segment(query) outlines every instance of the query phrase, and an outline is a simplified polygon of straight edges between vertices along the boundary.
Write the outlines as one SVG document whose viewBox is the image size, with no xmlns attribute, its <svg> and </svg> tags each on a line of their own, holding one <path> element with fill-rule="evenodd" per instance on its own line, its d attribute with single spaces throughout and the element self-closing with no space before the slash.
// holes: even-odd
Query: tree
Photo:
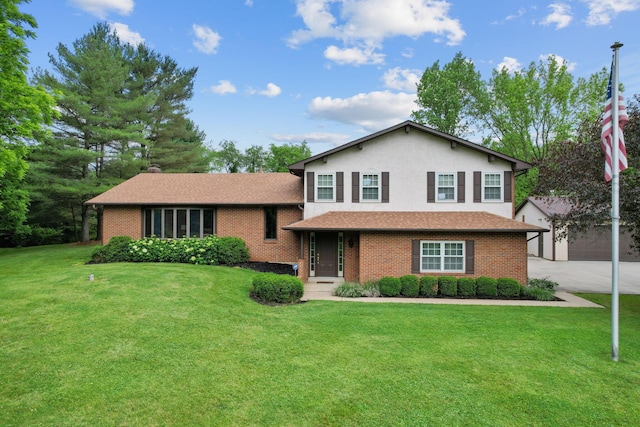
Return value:
<svg viewBox="0 0 640 427">
<path fill-rule="evenodd" d="M 566 197 L 573 208 L 567 215 L 554 215 L 550 217 L 559 230 L 564 230 L 558 237 L 565 238 L 569 224 L 576 232 L 584 232 L 598 227 L 596 226 L 610 223 L 611 195 L 610 183 L 604 181 L 604 158 L 600 146 L 601 120 L 585 121 L 580 128 L 575 140 L 553 145 L 549 150 L 546 162 L 540 166 L 540 178 L 534 193 L 540 195 L 554 195 Z M 628 107 L 629 122 L 625 127 L 624 132 L 629 168 L 620 174 L 620 212 L 621 222 L 628 227 L 636 248 L 640 249 L 640 97 L 635 95 L 634 100 Z"/>
<path fill-rule="evenodd" d="M 244 162 L 244 167 L 247 172 L 252 173 L 263 171 L 266 163 L 267 153 L 262 146 L 253 145 L 245 150 L 243 158 Z"/>
<path fill-rule="evenodd" d="M 288 166 L 301 160 L 306 158 L 311 157 L 311 152 L 305 140 L 301 144 L 286 144 L 279 146 L 272 144 L 269 147 L 269 153 L 266 160 L 265 170 L 271 172 L 288 172 Z"/>
<path fill-rule="evenodd" d="M 28 64 L 28 50 L 25 42 L 25 38 L 35 38 L 35 33 L 32 29 L 38 28 L 33 16 L 20 12 L 18 6 L 24 0 L 0 0 L 0 48 L 2 52 L 0 56 L 0 241 L 15 243 L 17 235 L 22 232 L 28 205 L 28 195 L 23 186 L 23 180 L 28 167 L 25 157 L 28 152 L 26 142 L 41 138 L 45 133 L 43 126 L 51 123 L 54 113 L 54 100 L 43 88 L 29 85 L 26 76 Z"/>
<path fill-rule="evenodd" d="M 474 109 L 476 101 L 484 89 L 480 74 L 475 68 L 473 62 L 463 56 L 459 51 L 451 62 L 444 65 L 441 69 L 438 61 L 425 70 L 417 87 L 418 98 L 416 103 L 422 108 L 412 112 L 412 117 L 416 122 L 427 125 L 446 133 L 460 137 L 466 136 L 470 131 L 475 118 Z"/>
<path fill-rule="evenodd" d="M 244 160 L 243 156 L 237 147 L 235 141 L 223 140 L 219 144 L 219 150 L 213 150 L 212 155 L 212 162 L 211 166 L 212 170 L 230 173 L 236 173 L 241 172 L 242 166 L 244 164 Z"/>
</svg>

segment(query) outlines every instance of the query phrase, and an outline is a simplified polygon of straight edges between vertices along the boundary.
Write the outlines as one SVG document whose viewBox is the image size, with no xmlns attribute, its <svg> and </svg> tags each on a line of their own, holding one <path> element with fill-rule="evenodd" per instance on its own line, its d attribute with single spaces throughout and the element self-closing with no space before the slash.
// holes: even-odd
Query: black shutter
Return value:
<svg viewBox="0 0 640 427">
<path fill-rule="evenodd" d="M 411 273 L 415 274 L 420 272 L 420 240 L 411 240 Z"/>
<path fill-rule="evenodd" d="M 512 202 L 512 172 L 510 171 L 505 171 L 504 174 L 504 202 Z"/>
<path fill-rule="evenodd" d="M 344 188 L 343 184 L 344 178 L 344 173 L 342 172 L 336 172 L 336 202 L 342 203 L 344 200 Z"/>
<path fill-rule="evenodd" d="M 359 172 L 352 172 L 352 202 L 355 203 L 359 203 L 359 187 L 360 183 L 359 176 Z"/>
<path fill-rule="evenodd" d="M 389 172 L 382 172 L 382 197 L 381 199 L 382 203 L 389 203 Z"/>
<path fill-rule="evenodd" d="M 307 202 L 314 202 L 315 185 L 314 182 L 314 172 L 307 172 Z"/>
<path fill-rule="evenodd" d="M 474 203 L 478 203 L 482 201 L 482 173 L 477 171 L 473 172 L 473 201 Z"/>
<path fill-rule="evenodd" d="M 457 202 L 460 203 L 464 203 L 465 201 L 465 172 L 463 171 L 457 173 L 457 181 L 458 179 L 457 186 Z"/>
<path fill-rule="evenodd" d="M 434 203 L 435 201 L 435 172 L 427 172 L 427 203 Z"/>
<path fill-rule="evenodd" d="M 465 240 L 465 274 L 474 274 L 474 240 Z"/>
</svg>

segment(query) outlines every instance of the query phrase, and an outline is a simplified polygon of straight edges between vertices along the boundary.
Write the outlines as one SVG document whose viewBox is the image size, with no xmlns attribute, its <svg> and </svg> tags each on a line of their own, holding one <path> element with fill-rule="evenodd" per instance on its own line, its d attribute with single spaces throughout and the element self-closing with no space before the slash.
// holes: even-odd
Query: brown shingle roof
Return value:
<svg viewBox="0 0 640 427">
<path fill-rule="evenodd" d="M 112 205 L 151 205 L 228 204 L 252 205 L 259 204 L 303 204 L 303 186 L 302 179 L 288 173 L 197 174 L 175 173 L 142 173 L 126 181 L 86 202 L 87 204 Z"/>
<path fill-rule="evenodd" d="M 544 228 L 535 226 L 486 212 L 346 212 L 339 212 L 333 211 L 283 227 L 288 230 L 311 231 L 323 230 L 328 231 L 345 231 L 349 230 L 370 231 L 436 231 L 459 232 L 510 232 L 549 231 Z"/>
</svg>

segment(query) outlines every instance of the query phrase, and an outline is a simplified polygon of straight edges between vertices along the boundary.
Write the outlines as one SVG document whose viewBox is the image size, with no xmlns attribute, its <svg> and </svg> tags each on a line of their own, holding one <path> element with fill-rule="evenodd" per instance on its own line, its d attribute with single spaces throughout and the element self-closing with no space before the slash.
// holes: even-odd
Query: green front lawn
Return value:
<svg viewBox="0 0 640 427">
<path fill-rule="evenodd" d="M 314 301 L 293 306 L 268 307 L 253 302 L 248 296 L 253 272 L 234 268 L 170 264 L 120 264 L 84 265 L 94 247 L 56 246 L 0 251 L 0 426 L 66 425 L 70 426 L 137 425 L 284 425 L 387 426 L 464 425 L 517 426 L 640 425 L 640 296 L 622 296 L 620 306 L 620 363 L 610 361 L 610 309 L 581 308 L 470 306 Z M 610 296 L 582 295 L 601 304 L 610 305 Z"/>
</svg>

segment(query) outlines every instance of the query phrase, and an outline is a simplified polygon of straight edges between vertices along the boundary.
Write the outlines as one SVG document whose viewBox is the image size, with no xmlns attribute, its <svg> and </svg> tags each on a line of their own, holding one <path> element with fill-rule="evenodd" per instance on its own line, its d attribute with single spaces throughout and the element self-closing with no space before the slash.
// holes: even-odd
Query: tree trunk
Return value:
<svg viewBox="0 0 640 427">
<path fill-rule="evenodd" d="M 83 205 L 82 210 L 82 237 L 81 241 L 83 242 L 87 242 L 89 241 L 90 221 L 90 209 L 87 205 Z"/>
</svg>

